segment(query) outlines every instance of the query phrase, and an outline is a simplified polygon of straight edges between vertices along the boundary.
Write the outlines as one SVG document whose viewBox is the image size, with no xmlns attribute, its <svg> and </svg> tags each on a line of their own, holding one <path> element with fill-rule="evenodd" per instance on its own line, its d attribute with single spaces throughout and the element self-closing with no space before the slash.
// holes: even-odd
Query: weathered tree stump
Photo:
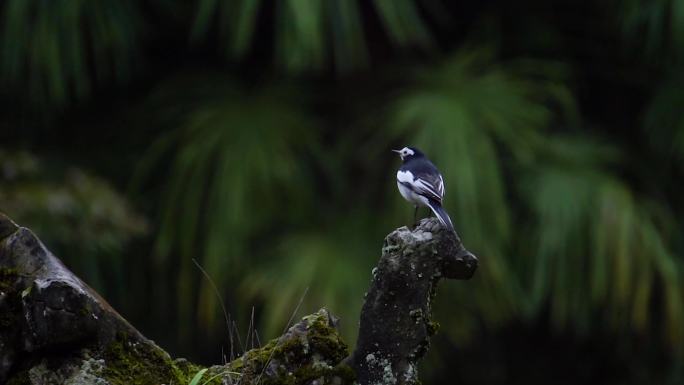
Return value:
<svg viewBox="0 0 684 385">
<path fill-rule="evenodd" d="M 93 290 L 85 284 L 52 255 L 30 230 L 18 226 L 0 213 L 0 384 L 17 385 L 125 385 L 186 385 L 202 368 L 183 359 L 173 360 L 165 351 L 143 336 Z M 229 364 L 211 367 L 200 383 L 221 384 L 262 385 L 285 384 L 352 384 L 354 375 L 350 368 L 338 365 L 348 354 L 348 349 L 336 330 L 336 318 L 323 309 L 297 322 L 282 336 L 267 343 L 264 347 L 251 350 Z"/>
<path fill-rule="evenodd" d="M 478 266 L 478 259 L 465 249 L 457 235 L 443 229 L 436 218 L 423 219 L 413 231 L 403 226 L 386 237 L 378 267 L 373 268 L 371 286 L 362 309 L 356 349 L 348 361 L 356 372 L 357 380 L 361 385 L 380 384 L 418 384 L 416 363 L 428 350 L 430 337 L 436 332 L 437 327 L 431 318 L 431 304 L 437 284 L 442 278 L 453 279 L 470 279 Z"/>
<path fill-rule="evenodd" d="M 65 267 L 40 241 L 30 230 L 19 226 L 0 213 L 0 384 L 96 384 L 100 385 L 162 383 L 185 378 L 193 365 L 173 361 L 165 351 L 143 336 L 92 289 Z"/>
<path fill-rule="evenodd" d="M 372 282 L 363 307 L 356 350 L 344 360 L 349 350 L 336 331 L 336 318 L 325 309 L 304 318 L 283 335 L 229 363 L 209 368 L 202 383 L 209 380 L 211 384 L 240 384 L 337 385 L 414 384 L 418 383 L 416 363 L 426 352 L 436 327 L 431 318 L 431 304 L 437 283 L 441 278 L 469 279 L 477 268 L 477 259 L 464 248 L 456 235 L 442 230 L 437 219 L 424 219 L 414 231 L 403 227 L 387 235 L 378 267 L 373 270 Z M 53 256 L 30 230 L 18 226 L 0 213 L 0 384 L 89 384 L 108 385 L 131 384 L 186 384 L 202 368 L 183 359 L 173 360 L 165 351 L 143 336 L 100 297 Z"/>
</svg>

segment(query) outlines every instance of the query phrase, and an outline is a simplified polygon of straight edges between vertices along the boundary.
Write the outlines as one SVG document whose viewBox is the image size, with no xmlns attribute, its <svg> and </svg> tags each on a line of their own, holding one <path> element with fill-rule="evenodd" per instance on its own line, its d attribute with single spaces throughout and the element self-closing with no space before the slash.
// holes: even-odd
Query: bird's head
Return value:
<svg viewBox="0 0 684 385">
<path fill-rule="evenodd" d="M 411 159 L 420 157 L 424 156 L 422 152 L 416 148 L 414 147 L 405 147 L 400 150 L 391 150 L 394 152 L 398 154 L 402 160 L 402 161 L 406 161 Z"/>
</svg>

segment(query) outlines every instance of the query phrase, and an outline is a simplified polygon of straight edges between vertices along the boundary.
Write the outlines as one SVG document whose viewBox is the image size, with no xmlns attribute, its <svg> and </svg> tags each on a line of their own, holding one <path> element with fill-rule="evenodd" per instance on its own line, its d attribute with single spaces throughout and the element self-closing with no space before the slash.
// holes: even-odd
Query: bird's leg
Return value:
<svg viewBox="0 0 684 385">
<path fill-rule="evenodd" d="M 417 224 L 417 215 L 419 207 L 418 205 L 415 205 L 414 215 L 414 219 L 413 224 L 414 222 L 414 228 Z"/>
</svg>

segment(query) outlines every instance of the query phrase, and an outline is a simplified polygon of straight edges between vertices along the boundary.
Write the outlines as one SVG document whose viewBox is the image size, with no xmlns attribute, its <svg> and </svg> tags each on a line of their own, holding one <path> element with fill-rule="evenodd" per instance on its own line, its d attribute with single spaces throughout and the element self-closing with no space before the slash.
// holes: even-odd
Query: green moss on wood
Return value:
<svg viewBox="0 0 684 385">
<path fill-rule="evenodd" d="M 351 384 L 355 377 L 354 371 L 348 366 L 339 364 L 348 354 L 348 348 L 346 344 L 340 337 L 337 331 L 332 325 L 327 311 L 322 310 L 305 318 L 279 339 L 270 340 L 264 347 L 246 352 L 243 356 L 223 367 L 217 367 L 211 368 L 206 379 L 223 372 L 229 372 L 240 373 L 231 375 L 234 381 L 239 379 L 241 384 L 282 385 L 294 385 L 307 384 L 314 380 L 318 379 L 320 384 Z"/>
<path fill-rule="evenodd" d="M 432 321 L 432 320 L 427 322 L 427 331 L 429 336 L 433 336 L 434 335 L 439 331 L 440 327 L 440 323 L 436 321 Z"/>
<path fill-rule="evenodd" d="M 106 363 L 102 374 L 104 378 L 114 385 L 177 384 L 187 384 L 200 367 L 187 363 L 183 363 L 179 365 L 177 361 L 173 361 L 164 351 L 153 345 L 131 340 L 123 334 L 119 334 L 116 339 L 107 347 L 102 356 Z"/>
<path fill-rule="evenodd" d="M 222 385 L 229 376 L 233 383 L 269 385 L 300 385 L 309 384 L 316 380 L 318 384 L 348 385 L 354 383 L 355 375 L 353 369 L 340 363 L 348 354 L 348 347 L 340 337 L 328 312 L 323 310 L 306 317 L 280 338 L 272 340 L 263 347 L 246 352 L 242 357 L 226 365 L 213 367 L 203 375 L 201 384 Z M 62 369 L 69 368 L 60 372 L 51 372 L 53 365 L 49 358 L 39 356 L 23 364 L 24 370 L 15 373 L 7 385 L 28 385 L 48 378 L 75 384 L 100 382 L 114 385 L 176 384 L 187 385 L 201 368 L 185 360 L 172 360 L 167 353 L 150 342 L 119 332 L 113 341 L 103 347 L 98 347 L 91 351 L 87 348 L 80 349 L 72 359 L 60 361 Z M 16 277 L 16 273 L 5 270 L 0 275 L 4 278 Z M 16 298 L 20 298 L 20 293 L 14 293 Z"/>
</svg>

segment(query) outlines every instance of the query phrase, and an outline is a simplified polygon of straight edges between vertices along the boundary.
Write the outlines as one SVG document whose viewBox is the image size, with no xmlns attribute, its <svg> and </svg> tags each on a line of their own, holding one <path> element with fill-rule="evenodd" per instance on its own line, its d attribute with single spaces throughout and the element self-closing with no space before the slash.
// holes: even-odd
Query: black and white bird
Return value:
<svg viewBox="0 0 684 385">
<path fill-rule="evenodd" d="M 399 191 L 404 198 L 415 206 L 414 217 L 414 223 L 416 218 L 418 207 L 425 206 L 429 207 L 446 229 L 453 232 L 454 228 L 449 216 L 442 206 L 442 202 L 445 192 L 443 177 L 433 163 L 420 151 L 414 147 L 405 147 L 400 150 L 391 150 L 399 154 L 403 162 L 397 173 L 397 184 Z"/>
</svg>

